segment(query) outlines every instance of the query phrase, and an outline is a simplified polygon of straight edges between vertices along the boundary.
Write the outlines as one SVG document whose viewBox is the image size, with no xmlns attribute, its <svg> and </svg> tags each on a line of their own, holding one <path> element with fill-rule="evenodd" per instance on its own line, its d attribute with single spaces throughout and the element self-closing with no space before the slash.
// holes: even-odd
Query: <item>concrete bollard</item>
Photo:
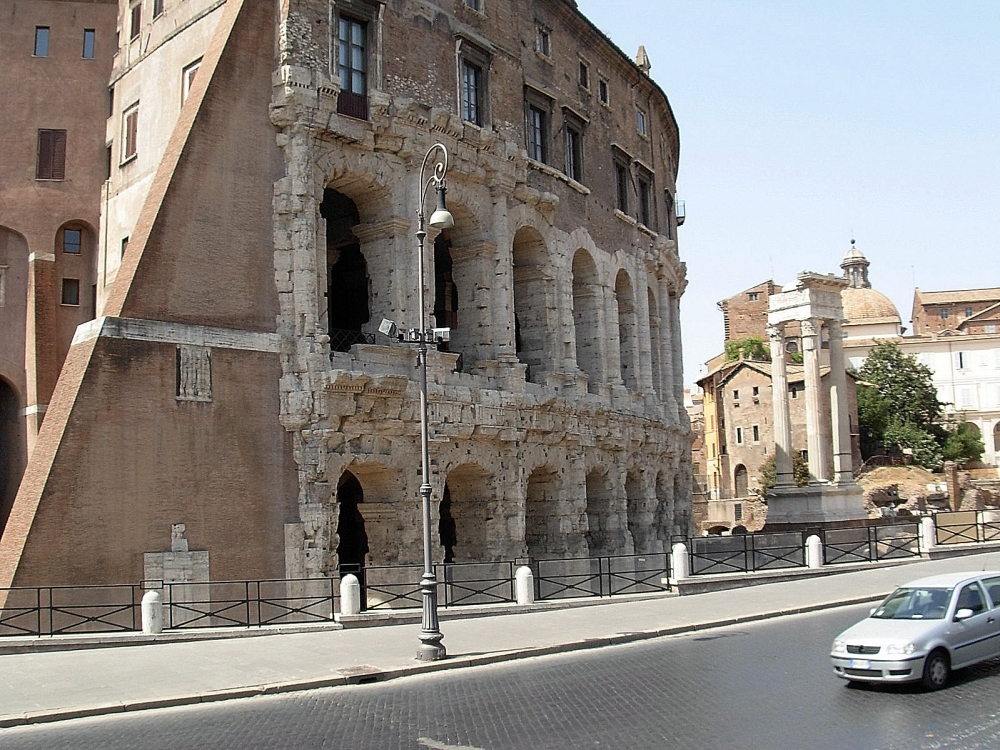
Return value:
<svg viewBox="0 0 1000 750">
<path fill-rule="evenodd" d="M 143 595 L 141 602 L 142 633 L 149 635 L 157 635 L 163 632 L 163 612 L 161 595 L 158 591 L 150 590 Z"/>
<path fill-rule="evenodd" d="M 822 541 L 818 535 L 811 535 L 806 539 L 805 560 L 808 568 L 819 568 L 823 567 L 823 548 Z"/>
<path fill-rule="evenodd" d="M 340 613 L 343 615 L 356 615 L 360 614 L 361 608 L 361 591 L 359 579 L 354 574 L 347 574 L 341 579 L 340 586 Z"/>
<path fill-rule="evenodd" d="M 928 552 L 936 546 L 936 526 L 933 516 L 926 516 L 920 519 L 920 547 L 922 552 Z"/>
<path fill-rule="evenodd" d="M 673 544 L 671 552 L 671 564 L 674 580 L 680 581 L 689 577 L 689 567 L 688 550 L 685 544 L 681 543 Z"/>
<path fill-rule="evenodd" d="M 531 569 L 526 566 L 519 566 L 515 573 L 515 578 L 516 600 L 518 605 L 532 605 L 535 601 L 535 594 L 533 582 L 533 575 Z"/>
</svg>

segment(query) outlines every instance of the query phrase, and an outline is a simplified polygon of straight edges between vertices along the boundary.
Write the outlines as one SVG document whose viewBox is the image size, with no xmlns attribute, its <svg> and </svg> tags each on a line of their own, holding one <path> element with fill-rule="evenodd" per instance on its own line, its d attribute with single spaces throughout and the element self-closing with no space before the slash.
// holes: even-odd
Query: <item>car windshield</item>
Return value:
<svg viewBox="0 0 1000 750">
<path fill-rule="evenodd" d="M 871 617 L 878 619 L 943 619 L 946 613 L 952 589 L 936 588 L 904 588 L 898 589 L 891 595 L 872 613 Z"/>
</svg>

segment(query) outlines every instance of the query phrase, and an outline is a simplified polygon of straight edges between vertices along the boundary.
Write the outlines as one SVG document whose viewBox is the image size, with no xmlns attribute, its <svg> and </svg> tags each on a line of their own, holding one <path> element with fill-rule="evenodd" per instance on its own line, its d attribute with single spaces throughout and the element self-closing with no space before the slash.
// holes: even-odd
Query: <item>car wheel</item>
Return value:
<svg viewBox="0 0 1000 750">
<path fill-rule="evenodd" d="M 936 690 L 942 688 L 947 684 L 950 674 L 950 660 L 948 654 L 942 650 L 936 650 L 927 657 L 924 667 L 921 681 L 923 686 L 929 690 Z"/>
</svg>

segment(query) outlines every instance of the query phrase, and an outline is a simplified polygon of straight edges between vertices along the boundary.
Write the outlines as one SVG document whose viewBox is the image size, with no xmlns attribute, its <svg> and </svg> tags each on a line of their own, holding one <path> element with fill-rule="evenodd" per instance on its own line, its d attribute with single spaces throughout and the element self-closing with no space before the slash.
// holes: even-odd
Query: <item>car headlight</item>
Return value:
<svg viewBox="0 0 1000 750">
<path fill-rule="evenodd" d="M 833 641 L 832 651 L 835 653 L 845 653 L 847 644 L 844 640 L 837 639 Z"/>
<path fill-rule="evenodd" d="M 915 649 L 914 643 L 890 643 L 885 646 L 885 654 L 904 655 L 908 655 L 913 653 Z"/>
</svg>

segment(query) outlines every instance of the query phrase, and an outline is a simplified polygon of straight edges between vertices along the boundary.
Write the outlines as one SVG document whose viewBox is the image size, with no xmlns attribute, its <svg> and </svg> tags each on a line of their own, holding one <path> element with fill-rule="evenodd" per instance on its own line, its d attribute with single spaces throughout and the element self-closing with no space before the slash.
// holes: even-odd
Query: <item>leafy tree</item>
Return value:
<svg viewBox="0 0 1000 750">
<path fill-rule="evenodd" d="M 916 361 L 915 357 L 903 353 L 895 343 L 886 342 L 879 344 L 871 350 L 859 374 L 858 403 L 859 420 L 862 434 L 862 448 L 866 458 L 877 452 L 880 447 L 895 449 L 911 449 L 916 463 L 931 469 L 939 467 L 942 459 L 940 444 L 944 442 L 945 435 L 939 424 L 942 406 L 933 383 L 930 369 Z"/>
<path fill-rule="evenodd" d="M 763 361 L 770 361 L 770 352 L 769 347 L 764 344 L 763 340 L 760 337 L 752 336 L 747 338 L 739 340 L 730 340 L 725 342 L 725 362 L 737 361 L 742 353 L 744 359 Z"/>
<path fill-rule="evenodd" d="M 760 474 L 761 486 L 764 492 L 771 490 L 776 485 L 776 457 L 772 454 L 761 466 L 759 472 Z M 807 485 L 809 481 L 809 470 L 807 460 L 799 453 L 793 454 L 793 477 L 796 485 L 801 487 Z"/>
<path fill-rule="evenodd" d="M 948 429 L 942 451 L 944 460 L 960 462 L 981 460 L 984 451 L 984 444 L 977 426 L 963 420 Z"/>
</svg>

